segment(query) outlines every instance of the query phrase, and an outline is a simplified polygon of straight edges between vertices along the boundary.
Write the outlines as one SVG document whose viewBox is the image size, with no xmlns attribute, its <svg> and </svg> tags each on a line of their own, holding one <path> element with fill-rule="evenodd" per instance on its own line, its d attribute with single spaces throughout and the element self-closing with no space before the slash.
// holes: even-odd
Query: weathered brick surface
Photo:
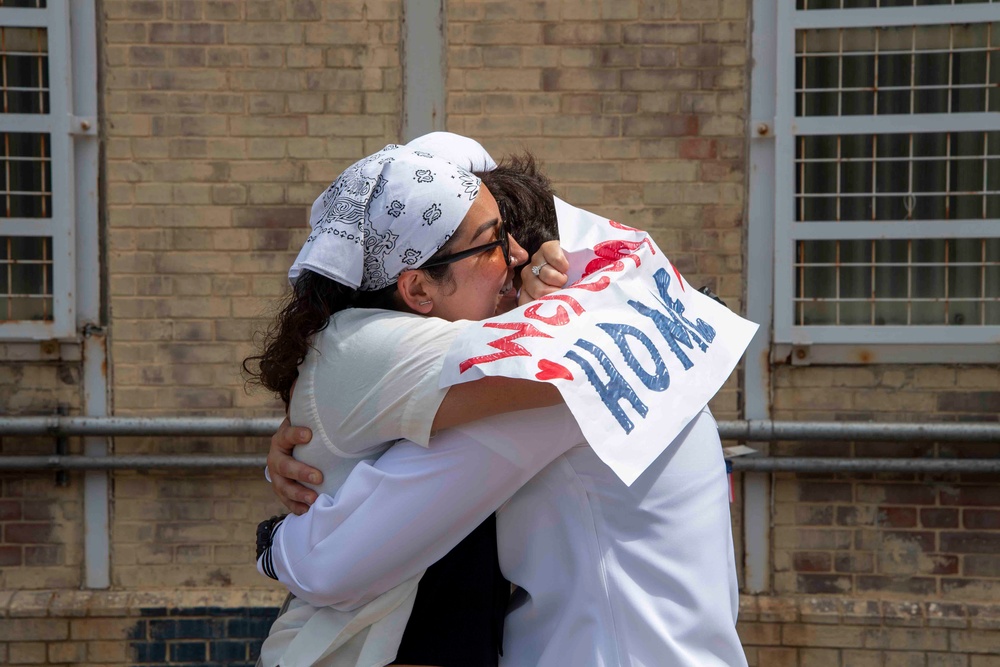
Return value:
<svg viewBox="0 0 1000 667">
<path fill-rule="evenodd" d="M 371 0 L 359 4 L 310 1 L 226 3 L 206 2 L 109 2 L 101 4 L 107 45 L 103 49 L 106 156 L 109 294 L 112 320 L 113 399 L 116 415 L 233 414 L 243 416 L 276 414 L 277 404 L 264 394 L 245 394 L 239 364 L 252 351 L 251 334 L 265 322 L 286 286 L 284 275 L 303 239 L 311 200 L 345 167 L 365 153 L 397 139 L 400 120 L 399 1 Z M 116 474 L 114 479 L 115 519 L 112 529 L 113 584 L 127 588 L 155 583 L 168 586 L 266 585 L 251 567 L 255 523 L 280 509 L 257 473 L 218 473 L 211 475 Z M 264 439 L 118 439 L 118 453 L 261 453 L 267 448 Z M 179 647 L 167 658 L 208 659 Z"/>
<path fill-rule="evenodd" d="M 121 414 L 163 414 L 273 410 L 273 401 L 244 395 L 237 365 L 250 350 L 249 334 L 280 290 L 281 276 L 298 248 L 312 198 L 351 160 L 361 156 L 368 139 L 381 145 L 397 137 L 399 118 L 398 1 L 368 1 L 360 12 L 346 12 L 335 3 L 150 3 L 147 11 L 136 11 L 130 2 L 107 2 L 103 7 L 109 44 L 104 55 L 108 83 L 103 93 L 110 111 L 106 117 L 110 275 L 116 410 Z M 234 320 L 244 322 L 239 337 L 230 335 Z"/>
<path fill-rule="evenodd" d="M 961 476 L 891 475 L 836 477 L 820 475 L 778 475 L 776 487 L 775 585 L 778 592 L 811 594 L 835 592 L 879 593 L 993 599 L 1000 570 L 993 555 L 1000 547 L 1000 496 L 993 480 L 972 475 Z M 988 414 L 1000 383 L 1000 370 L 988 367 L 904 366 L 777 367 L 773 376 L 775 419 L 900 421 L 997 420 L 996 410 Z M 775 443 L 771 453 L 799 456 L 899 457 L 992 457 L 992 447 L 968 443 L 890 442 L 886 443 Z M 851 539 L 833 542 L 828 538 L 820 551 L 810 530 L 813 525 L 826 525 L 835 530 L 851 529 Z"/>
<path fill-rule="evenodd" d="M 26 474 L 5 473 L 0 478 L 0 588 L 25 589 L 63 586 L 74 588 L 80 585 L 80 567 L 82 560 L 82 504 L 79 492 L 81 476 L 77 473 L 65 475 L 66 485 L 60 487 L 56 473 L 45 472 Z M 0 442 L 0 455 L 54 453 L 55 441 L 50 438 L 17 438 L 9 437 Z"/>
<path fill-rule="evenodd" d="M 49 591 L 42 599 L 36 594 L 27 608 L 13 596 L 0 596 L 0 656 L 11 665 L 47 664 L 114 665 L 197 663 L 202 664 L 252 664 L 285 594 L 278 587 L 267 590 L 197 589 L 126 594 L 100 591 L 80 592 L 73 618 L 62 618 L 65 610 L 56 603 L 61 591 Z M 996 663 L 1000 610 L 995 604 L 955 603 L 948 604 L 911 600 L 888 600 L 840 596 L 796 597 L 742 596 L 738 629 L 750 663 L 756 667 L 834 665 L 841 667 L 902 665 L 987 667 Z"/>
<path fill-rule="evenodd" d="M 34 605 L 29 611 L 18 605 L 18 595 L 0 601 L 0 657 L 6 665 L 67 664 L 84 665 L 189 664 L 253 664 L 269 628 L 284 597 L 284 591 L 268 590 L 246 591 L 195 590 L 156 595 L 111 593 L 98 591 L 79 592 L 75 597 L 76 606 L 69 610 L 56 602 L 64 591 L 49 591 L 47 597 L 53 603 Z"/>
</svg>

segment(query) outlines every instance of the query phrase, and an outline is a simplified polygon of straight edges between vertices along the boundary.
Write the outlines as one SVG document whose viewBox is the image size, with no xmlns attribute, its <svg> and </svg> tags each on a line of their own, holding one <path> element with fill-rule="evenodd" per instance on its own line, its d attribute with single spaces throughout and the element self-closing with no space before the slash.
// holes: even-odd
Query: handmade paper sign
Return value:
<svg viewBox="0 0 1000 667">
<path fill-rule="evenodd" d="M 450 386 L 488 375 L 532 379 L 555 384 L 595 452 L 626 484 L 631 484 L 693 419 L 728 379 L 758 327 L 689 285 L 647 233 L 571 206 L 556 198 L 561 246 L 570 262 L 568 287 L 500 316 L 473 323 L 458 336 L 445 357 L 440 386 Z"/>
</svg>

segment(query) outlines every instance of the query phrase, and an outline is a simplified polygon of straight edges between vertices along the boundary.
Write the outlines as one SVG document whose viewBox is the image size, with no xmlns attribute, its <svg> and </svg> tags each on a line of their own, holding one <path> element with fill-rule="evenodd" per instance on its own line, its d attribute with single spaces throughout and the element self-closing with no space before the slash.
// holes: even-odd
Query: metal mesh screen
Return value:
<svg viewBox="0 0 1000 667">
<path fill-rule="evenodd" d="M 796 10 L 846 9 L 871 8 L 911 7 L 942 5 L 987 4 L 999 0 L 796 0 Z"/>
<path fill-rule="evenodd" d="M 871 135 L 826 135 L 800 136 L 796 140 L 796 222 L 836 222 L 969 219 L 982 220 L 1000 218 L 1000 132 L 951 132 Z"/>
<path fill-rule="evenodd" d="M 895 239 L 864 238 L 864 232 L 844 233 L 853 239 L 798 239 L 795 246 L 794 325 L 826 325 L 1000 325 L 1000 238 L 950 236 L 941 228 L 955 221 L 989 221 L 1000 225 L 1000 131 L 954 131 L 962 126 L 957 120 L 942 131 L 903 133 L 812 134 L 795 137 L 795 222 L 859 224 L 905 221 L 928 225 L 930 238 Z M 796 31 L 795 114 L 799 117 L 858 117 L 860 130 L 872 116 L 1000 112 L 1000 23 L 980 23 L 851 28 L 800 29 Z M 984 3 L 920 0 L 798 0 L 799 10 L 929 6 Z"/>
<path fill-rule="evenodd" d="M 801 241 L 797 243 L 795 317 L 798 325 L 1000 325 L 1000 238 L 986 239 L 840 240 Z"/>
<path fill-rule="evenodd" d="M 43 28 L 0 27 L 0 91 L 2 95 L 2 113 L 49 114 L 49 81 L 47 31 Z"/>
<path fill-rule="evenodd" d="M 801 30 L 796 32 L 796 113 L 800 116 L 831 116 L 1000 111 L 1000 51 L 1000 25 L 988 23 L 963 25 L 908 26 L 880 28 Z"/>
<path fill-rule="evenodd" d="M 0 195 L 2 208 L 2 217 L 13 218 L 50 218 L 52 208 L 51 175 L 51 159 L 48 135 L 41 133 L 10 133 L 0 133 L 0 166 L 2 170 Z"/>
<path fill-rule="evenodd" d="M 53 299 L 52 278 L 53 264 L 50 237 L 6 237 L 0 236 L 0 320 L 39 320 L 48 321 L 53 318 Z"/>
<path fill-rule="evenodd" d="M 51 321 L 53 317 L 53 264 L 52 239 L 47 236 L 0 236 L 0 321 Z M 50 218 L 52 214 L 51 142 L 48 134 L 33 132 L 0 132 L 0 217 L 18 219 Z M 47 29 L 2 26 L 0 30 L 0 99 L 3 114 L 50 114 Z M 46 3 L 36 0 L 15 2 L 0 0 L 0 7 L 43 8 Z"/>
</svg>

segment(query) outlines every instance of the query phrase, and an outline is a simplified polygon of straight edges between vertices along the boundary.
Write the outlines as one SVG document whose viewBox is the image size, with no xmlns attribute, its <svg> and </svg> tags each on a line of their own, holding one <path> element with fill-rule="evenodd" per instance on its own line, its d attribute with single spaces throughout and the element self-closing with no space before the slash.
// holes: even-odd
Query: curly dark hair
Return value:
<svg viewBox="0 0 1000 667">
<path fill-rule="evenodd" d="M 259 385 L 276 394 L 288 407 L 292 388 L 298 376 L 298 368 L 311 347 L 311 339 L 317 333 L 325 329 L 334 313 L 350 308 L 378 308 L 392 310 L 406 310 L 394 284 L 377 291 L 362 291 L 351 288 L 312 271 L 303 272 L 281 304 L 279 311 L 266 331 L 254 335 L 260 353 L 246 358 L 242 365 L 247 385 Z M 543 242 L 557 238 L 553 193 L 549 179 L 541 174 L 533 156 L 528 153 L 504 159 L 495 170 L 477 174 L 496 199 L 501 213 L 511 233 L 531 257 Z M 443 282 L 450 278 L 450 264 L 424 269 L 432 280 Z M 451 253 L 454 246 L 454 239 L 449 239 L 428 262 Z"/>
<path fill-rule="evenodd" d="M 292 388 L 298 376 L 298 368 L 311 347 L 311 339 L 317 333 L 325 329 L 334 313 L 351 308 L 375 308 L 400 311 L 406 309 L 398 294 L 396 283 L 379 290 L 365 291 L 354 289 L 313 271 L 305 270 L 296 281 L 291 290 L 281 303 L 280 309 L 266 331 L 260 331 L 253 335 L 261 354 L 249 356 L 243 361 L 242 366 L 247 385 L 260 385 L 277 395 L 288 407 Z M 442 282 L 449 277 L 450 265 L 444 265 L 424 270 L 432 280 Z M 453 246 L 450 239 L 431 259 L 450 253 Z"/>
<path fill-rule="evenodd" d="M 487 172 L 477 173 L 496 200 L 502 217 L 508 226 L 509 232 L 527 252 L 530 259 L 545 241 L 558 240 L 558 229 L 553 198 L 555 194 L 549 178 L 542 173 L 535 157 L 528 151 L 503 158 L 495 169 Z"/>
</svg>

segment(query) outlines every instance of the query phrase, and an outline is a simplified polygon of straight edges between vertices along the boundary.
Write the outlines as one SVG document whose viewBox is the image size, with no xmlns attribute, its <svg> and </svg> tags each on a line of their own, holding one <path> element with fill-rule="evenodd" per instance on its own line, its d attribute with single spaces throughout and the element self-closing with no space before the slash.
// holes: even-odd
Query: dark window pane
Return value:
<svg viewBox="0 0 1000 667">
<path fill-rule="evenodd" d="M 910 246 L 912 250 L 912 261 L 916 263 L 944 263 L 946 259 L 946 244 L 944 240 L 936 239 L 916 239 L 910 242 Z M 902 244 L 898 242 L 894 242 L 897 246 Z"/>
<path fill-rule="evenodd" d="M 904 204 L 912 206 L 912 212 L 908 212 L 910 219 L 917 220 L 941 220 L 949 218 L 949 212 L 948 208 L 949 200 L 948 196 L 938 195 L 931 196 L 916 196 L 911 199 L 904 199 Z"/>
<path fill-rule="evenodd" d="M 838 105 L 839 93 L 835 92 L 812 92 L 804 94 L 805 104 L 805 109 L 799 108 L 801 115 L 808 116 L 833 116 L 838 115 Z"/>
<path fill-rule="evenodd" d="M 841 105 L 841 114 L 846 116 L 849 115 L 869 115 L 874 113 L 874 108 L 875 92 L 868 90 L 863 91 L 847 91 L 842 94 Z"/>
<path fill-rule="evenodd" d="M 838 152 L 838 144 L 836 136 L 822 135 L 808 136 L 800 139 L 798 148 L 800 152 L 799 158 L 828 159 L 836 159 Z"/>
<path fill-rule="evenodd" d="M 862 302 L 845 302 L 838 304 L 839 312 L 839 324 L 844 325 L 868 325 L 872 323 L 872 313 L 871 315 L 872 304 L 867 301 Z"/>
<path fill-rule="evenodd" d="M 839 271 L 840 291 L 841 298 L 870 298 L 872 291 L 872 273 L 869 267 L 855 267 L 841 267 Z"/>
<path fill-rule="evenodd" d="M 803 271 L 803 283 L 800 294 L 805 298 L 832 298 L 836 296 L 837 283 L 836 282 L 836 267 L 806 267 Z"/>
<path fill-rule="evenodd" d="M 913 155 L 917 157 L 945 157 L 948 153 L 948 139 L 946 134 L 930 133 L 912 134 L 913 142 Z M 998 133 L 998 149 L 1000 149 L 1000 133 Z"/>
<path fill-rule="evenodd" d="M 839 242 L 840 252 L 840 259 L 842 263 L 870 263 L 872 260 L 872 245 L 870 241 L 866 240 L 846 240 Z"/>
<path fill-rule="evenodd" d="M 0 254 L 0 260 L 11 258 L 21 260 L 51 260 L 51 253 L 49 249 L 49 239 L 45 237 L 0 237 L 0 246 L 4 246 Z M 9 253 L 7 246 L 9 242 Z"/>
<path fill-rule="evenodd" d="M 47 33 L 43 28 L 0 27 L 0 66 L 2 70 L 0 78 L 0 110 L 4 113 L 19 113 L 36 114 L 49 112 Z"/>
<path fill-rule="evenodd" d="M 804 193 L 836 193 L 838 182 L 837 173 L 837 165 L 833 162 L 810 162 L 803 165 L 804 181 Z"/>
<path fill-rule="evenodd" d="M 841 166 L 841 191 L 847 193 L 871 193 L 873 188 L 873 167 L 871 162 L 844 162 Z"/>
<path fill-rule="evenodd" d="M 873 199 L 870 197 L 855 197 L 844 197 L 841 202 L 841 220 L 846 221 L 863 221 L 873 219 Z"/>
</svg>

